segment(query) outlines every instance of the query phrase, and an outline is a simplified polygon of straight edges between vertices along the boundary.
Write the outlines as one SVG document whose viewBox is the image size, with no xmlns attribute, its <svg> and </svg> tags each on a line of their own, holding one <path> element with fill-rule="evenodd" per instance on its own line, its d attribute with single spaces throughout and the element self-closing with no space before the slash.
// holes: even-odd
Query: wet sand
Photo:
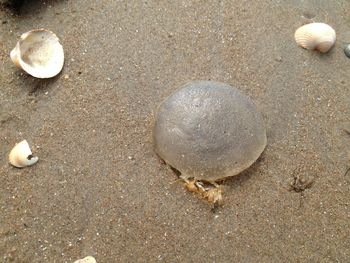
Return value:
<svg viewBox="0 0 350 263">
<path fill-rule="evenodd" d="M 0 262 L 69 262 L 93 254 L 98 263 L 111 262 L 348 262 L 350 258 L 350 174 L 345 174 L 349 164 L 350 136 L 344 129 L 350 130 L 350 60 L 343 54 L 343 44 L 350 41 L 349 1 L 310 1 L 114 1 L 110 0 L 92 1 L 26 1 L 17 15 L 0 8 L 0 242 Z M 246 172 L 225 181 L 224 206 L 216 210 L 186 190 L 177 180 L 177 175 L 158 158 L 152 148 L 152 123 L 154 114 L 160 102 L 180 86 L 190 81 L 199 79 L 225 82 L 235 86 L 252 98 L 263 114 L 267 126 L 268 146 L 260 159 Z M 8 55 L 21 34 L 33 28 L 49 28 L 58 35 L 64 47 L 66 57 L 65 66 L 61 74 L 50 80 L 35 79 L 15 68 Z M 328 54 L 306 51 L 294 43 L 294 31 L 303 24 L 312 21 L 329 23 L 337 32 L 336 46 Z M 7 156 L 14 144 L 26 138 L 40 159 L 36 165 L 25 169 L 17 169 L 8 165 Z"/>
</svg>

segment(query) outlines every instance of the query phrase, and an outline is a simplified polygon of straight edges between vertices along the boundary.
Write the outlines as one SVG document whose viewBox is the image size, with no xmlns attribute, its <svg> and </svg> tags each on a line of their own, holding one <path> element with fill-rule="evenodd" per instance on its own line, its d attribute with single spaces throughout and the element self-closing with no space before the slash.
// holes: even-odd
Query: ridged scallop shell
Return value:
<svg viewBox="0 0 350 263">
<path fill-rule="evenodd" d="M 295 40 L 299 46 L 309 50 L 317 50 L 323 53 L 328 52 L 333 46 L 336 40 L 336 33 L 332 27 L 324 23 L 311 23 L 300 27 L 296 30 L 295 35 Z"/>
<path fill-rule="evenodd" d="M 9 155 L 9 162 L 14 166 L 20 168 L 32 165 L 34 164 L 38 161 L 38 157 L 32 155 L 32 153 L 28 143 L 26 140 L 24 140 L 14 146 Z"/>
<path fill-rule="evenodd" d="M 64 63 L 64 53 L 63 48 L 59 41 L 58 37 L 50 31 L 45 29 L 35 29 L 37 30 L 32 30 L 23 34 L 22 35 L 15 48 L 11 51 L 10 56 L 15 65 L 34 77 L 41 78 L 50 78 L 55 76 L 62 70 Z"/>
</svg>

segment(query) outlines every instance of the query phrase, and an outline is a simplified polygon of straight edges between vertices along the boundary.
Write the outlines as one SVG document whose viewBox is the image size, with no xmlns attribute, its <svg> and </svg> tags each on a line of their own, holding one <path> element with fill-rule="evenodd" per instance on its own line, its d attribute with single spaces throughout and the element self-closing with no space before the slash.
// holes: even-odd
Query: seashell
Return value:
<svg viewBox="0 0 350 263">
<path fill-rule="evenodd" d="M 347 57 L 350 58 L 350 44 L 346 44 L 344 48 L 344 52 Z"/>
<path fill-rule="evenodd" d="M 23 34 L 22 35 L 15 48 L 11 51 L 10 56 L 12 60 L 17 67 L 22 69 L 32 76 L 39 78 L 50 78 L 55 76 L 62 70 L 64 63 L 64 53 L 63 48 L 59 41 L 58 37 L 50 31 L 45 29 L 35 29 L 37 30 L 32 30 Z"/>
<path fill-rule="evenodd" d="M 336 40 L 336 33 L 332 27 L 324 23 L 311 23 L 300 27 L 296 31 L 294 36 L 296 41 L 298 45 L 306 49 L 311 50 L 317 50 L 323 53 L 328 52 L 333 46 Z"/>
<path fill-rule="evenodd" d="M 266 131 L 262 116 L 250 98 L 242 94 L 238 89 L 223 83 L 211 81 L 195 81 L 184 86 L 171 95 L 161 103 L 156 114 L 153 132 L 153 140 L 156 153 L 168 164 L 180 172 L 182 178 L 200 180 L 212 183 L 227 177 L 237 175 L 252 165 L 262 153 L 267 143 Z"/>
<path fill-rule="evenodd" d="M 92 256 L 88 256 L 82 259 L 77 260 L 73 263 L 97 263 L 95 259 L 95 258 L 92 257 Z"/>
<path fill-rule="evenodd" d="M 28 143 L 25 139 L 19 143 L 15 145 L 15 146 L 11 151 L 9 155 L 9 161 L 13 166 L 21 168 L 23 167 L 30 166 L 34 164 L 38 161 L 38 157 L 32 155 L 32 153 Z"/>
</svg>

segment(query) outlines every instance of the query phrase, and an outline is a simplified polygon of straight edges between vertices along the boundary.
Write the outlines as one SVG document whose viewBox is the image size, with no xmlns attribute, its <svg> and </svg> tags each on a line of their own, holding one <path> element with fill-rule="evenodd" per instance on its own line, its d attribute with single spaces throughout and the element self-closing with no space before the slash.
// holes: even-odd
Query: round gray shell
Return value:
<svg viewBox="0 0 350 263">
<path fill-rule="evenodd" d="M 263 151 L 267 143 L 266 132 L 261 114 L 251 100 L 237 89 L 226 84 L 212 81 L 198 81 L 187 84 L 165 99 L 159 107 L 155 120 L 153 135 L 155 150 L 160 157 L 168 164 L 181 172 L 184 177 L 213 182 L 220 179 L 238 174 L 253 164 Z"/>
<path fill-rule="evenodd" d="M 344 52 L 347 57 L 350 58 L 350 44 L 346 44 L 344 48 Z"/>
</svg>

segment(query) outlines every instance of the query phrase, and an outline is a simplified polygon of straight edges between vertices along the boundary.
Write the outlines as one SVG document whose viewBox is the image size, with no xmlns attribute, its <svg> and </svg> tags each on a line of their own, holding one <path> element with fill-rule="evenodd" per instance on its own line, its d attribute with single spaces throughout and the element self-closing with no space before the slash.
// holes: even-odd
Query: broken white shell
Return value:
<svg viewBox="0 0 350 263">
<path fill-rule="evenodd" d="M 306 49 L 311 50 L 317 50 L 323 53 L 328 52 L 333 46 L 336 40 L 336 35 L 335 31 L 332 27 L 327 24 L 323 23 L 311 23 L 300 27 L 296 31 L 294 36 L 296 41 L 298 45 Z"/>
<path fill-rule="evenodd" d="M 59 41 L 58 37 L 50 31 L 45 29 L 35 29 L 37 30 L 32 30 L 23 34 L 22 35 L 15 48 L 11 51 L 10 56 L 15 65 L 34 77 L 41 78 L 50 78 L 55 76 L 62 70 L 64 62 L 64 53 L 63 48 Z"/>
<path fill-rule="evenodd" d="M 35 164 L 38 160 L 38 157 L 32 155 L 32 153 L 28 143 L 25 139 L 19 143 L 15 145 L 15 146 L 11 151 L 9 155 L 9 161 L 13 166 L 21 168 Z"/>
<path fill-rule="evenodd" d="M 95 259 L 95 258 L 92 257 L 92 256 L 88 256 L 82 259 L 77 260 L 73 263 L 97 263 Z"/>
</svg>

